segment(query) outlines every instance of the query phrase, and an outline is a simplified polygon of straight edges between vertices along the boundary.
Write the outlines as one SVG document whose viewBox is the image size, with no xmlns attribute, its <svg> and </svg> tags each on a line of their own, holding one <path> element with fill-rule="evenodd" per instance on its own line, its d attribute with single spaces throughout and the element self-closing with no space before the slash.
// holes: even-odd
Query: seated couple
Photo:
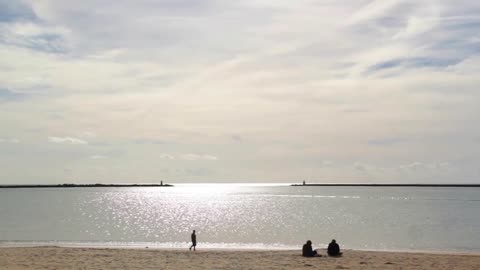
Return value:
<svg viewBox="0 0 480 270">
<path fill-rule="evenodd" d="M 312 245 L 312 243 L 309 239 L 303 246 L 302 252 L 302 256 L 306 257 L 310 257 L 319 256 L 316 250 L 313 250 Z M 340 256 L 343 254 L 340 252 L 340 248 L 339 246 L 334 239 L 333 239 L 331 243 L 328 246 L 327 252 L 329 256 Z"/>
</svg>

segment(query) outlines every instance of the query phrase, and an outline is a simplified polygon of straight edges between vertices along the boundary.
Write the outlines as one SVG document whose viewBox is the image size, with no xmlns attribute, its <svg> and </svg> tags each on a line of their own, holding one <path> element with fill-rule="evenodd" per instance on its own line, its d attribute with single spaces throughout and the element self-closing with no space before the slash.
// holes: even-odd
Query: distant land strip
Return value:
<svg viewBox="0 0 480 270">
<path fill-rule="evenodd" d="M 305 187 L 312 186 L 326 186 L 349 187 L 480 187 L 480 184 L 370 184 L 366 183 L 362 184 L 340 184 L 328 183 L 330 184 L 322 183 L 312 183 L 308 184 L 307 183 L 303 184 L 293 184 L 290 186 L 300 187 L 307 186 Z"/>
<path fill-rule="evenodd" d="M 173 185 L 169 184 L 165 184 L 161 183 L 163 184 L 68 184 L 46 185 L 0 185 L 0 188 L 68 188 L 89 187 L 173 187 Z"/>
</svg>

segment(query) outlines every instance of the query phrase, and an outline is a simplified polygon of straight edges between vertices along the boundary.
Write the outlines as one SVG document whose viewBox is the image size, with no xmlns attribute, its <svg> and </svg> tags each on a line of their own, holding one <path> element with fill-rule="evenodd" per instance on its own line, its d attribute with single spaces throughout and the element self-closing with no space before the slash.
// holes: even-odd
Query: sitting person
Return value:
<svg viewBox="0 0 480 270">
<path fill-rule="evenodd" d="M 340 256 L 343 254 L 340 252 L 340 248 L 338 244 L 337 244 L 335 239 L 334 238 L 328 246 L 328 248 L 327 252 L 329 256 Z"/>
<path fill-rule="evenodd" d="M 312 257 L 317 256 L 317 251 L 312 249 L 312 243 L 309 239 L 303 246 L 302 252 L 302 256 L 307 257 Z"/>
</svg>

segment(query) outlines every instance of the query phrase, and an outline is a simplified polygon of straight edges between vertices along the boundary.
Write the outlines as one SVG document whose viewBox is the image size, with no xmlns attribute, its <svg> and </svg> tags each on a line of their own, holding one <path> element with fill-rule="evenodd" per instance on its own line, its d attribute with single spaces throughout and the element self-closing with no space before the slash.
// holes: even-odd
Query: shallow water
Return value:
<svg viewBox="0 0 480 270">
<path fill-rule="evenodd" d="M 299 248 L 308 239 L 312 240 L 315 247 L 323 247 L 334 237 L 344 248 L 386 250 L 480 251 L 480 188 L 336 187 L 300 187 L 261 185 L 178 185 L 174 187 L 90 188 L 50 189 L 0 189 L 0 241 L 19 243 L 29 242 L 42 243 L 55 241 L 68 245 L 115 245 L 171 247 L 188 247 L 191 230 L 196 229 L 200 247 L 227 248 Z"/>
</svg>

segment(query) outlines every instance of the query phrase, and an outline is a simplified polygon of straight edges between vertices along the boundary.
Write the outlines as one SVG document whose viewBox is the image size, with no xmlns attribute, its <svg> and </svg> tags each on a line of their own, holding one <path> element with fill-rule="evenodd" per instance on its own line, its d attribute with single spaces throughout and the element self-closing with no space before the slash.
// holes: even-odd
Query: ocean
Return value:
<svg viewBox="0 0 480 270">
<path fill-rule="evenodd" d="M 305 240 L 312 240 L 314 248 L 325 248 L 331 239 L 336 239 L 342 248 L 368 250 L 390 250 L 480 252 L 480 188 L 398 187 L 295 187 L 284 185 L 212 184 L 184 184 L 171 187 L 117 187 L 83 188 L 0 189 L 0 245 L 22 245 L 113 246 L 175 248 L 188 248 L 191 231 L 197 230 L 198 248 L 273 249 L 300 249 Z"/>
</svg>

